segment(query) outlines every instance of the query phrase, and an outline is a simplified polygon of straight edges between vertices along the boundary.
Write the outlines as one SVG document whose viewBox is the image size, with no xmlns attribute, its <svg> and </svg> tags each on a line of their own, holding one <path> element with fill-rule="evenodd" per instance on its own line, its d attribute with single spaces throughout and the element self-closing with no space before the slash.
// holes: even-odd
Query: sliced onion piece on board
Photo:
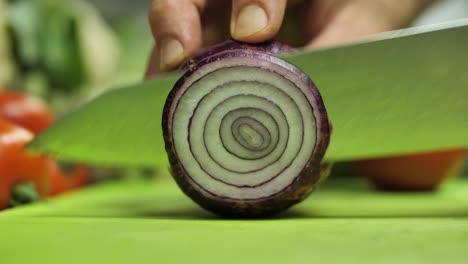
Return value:
<svg viewBox="0 0 468 264">
<path fill-rule="evenodd" d="M 183 191 L 201 206 L 219 215 L 233 217 L 262 217 L 281 212 L 306 198 L 325 175 L 326 166 L 321 163 L 329 142 L 330 126 L 326 111 L 318 90 L 309 78 L 296 67 L 274 56 L 281 52 L 287 51 L 288 47 L 278 42 L 247 44 L 229 41 L 206 50 L 187 62 L 184 67 L 186 71 L 169 95 L 163 113 L 163 131 L 173 176 Z"/>
</svg>

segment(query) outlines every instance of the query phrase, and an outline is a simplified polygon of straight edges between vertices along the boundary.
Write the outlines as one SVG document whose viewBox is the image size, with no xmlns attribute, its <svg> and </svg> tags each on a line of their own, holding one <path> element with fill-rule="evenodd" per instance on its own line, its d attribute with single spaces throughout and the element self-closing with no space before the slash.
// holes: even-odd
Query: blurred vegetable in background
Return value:
<svg viewBox="0 0 468 264">
<path fill-rule="evenodd" d="M 89 182 L 90 174 L 88 167 L 81 165 L 68 165 L 66 169 L 62 168 L 56 161 L 43 155 L 34 154 L 24 149 L 24 145 L 33 139 L 34 135 L 39 133 L 52 124 L 54 119 L 52 111 L 46 103 L 40 99 L 18 91 L 0 90 L 0 209 L 5 209 L 8 205 L 13 206 L 38 200 L 52 195 L 56 195 L 82 187 Z"/>
<path fill-rule="evenodd" d="M 353 162 L 353 166 L 357 174 L 365 177 L 376 187 L 381 190 L 400 191 L 424 191 L 435 190 L 447 177 L 459 175 L 462 168 L 465 155 L 465 150 L 455 150 L 418 154 L 363 160 Z"/>
<path fill-rule="evenodd" d="M 117 69 L 120 53 L 118 42 L 112 30 L 99 15 L 97 11 L 85 1 L 39 0 L 0 0 L 0 11 L 6 18 L 0 22 L 0 33 L 7 37 L 0 38 L 0 69 L 5 65 L 13 65 L 14 69 L 4 73 L 4 77 L 0 79 L 0 85 L 8 85 L 23 88 L 29 92 L 47 99 L 56 111 L 62 113 L 101 92 L 111 81 Z M 5 54 L 12 54 L 12 56 L 2 56 L 2 46 Z"/>
<path fill-rule="evenodd" d="M 49 179 L 49 172 L 54 162 L 49 158 L 43 155 L 35 154 L 23 149 L 23 146 L 33 138 L 33 134 L 27 130 L 4 120 L 0 119 L 0 210 L 6 208 L 10 205 L 17 205 L 32 202 L 47 196 L 50 188 Z"/>
<path fill-rule="evenodd" d="M 55 114 L 60 116 L 99 94 L 125 78 L 119 78 L 125 74 L 119 74 L 121 50 L 120 41 L 113 30 L 100 15 L 94 6 L 83 0 L 0 0 L 0 118 L 11 122 L 29 130 L 34 134 L 38 134 L 53 123 Z M 86 166 L 60 163 L 50 160 L 46 175 L 49 186 L 47 192 L 41 192 L 37 197 L 60 194 L 82 187 L 91 181 L 91 169 Z M 116 173 L 113 168 L 99 169 L 92 168 L 98 179 L 109 178 L 102 175 Z M 36 188 L 36 183 L 26 185 L 30 189 Z M 4 89 L 11 86 L 16 91 Z M 138 69 L 141 77 L 144 69 Z M 48 104 L 37 98 L 42 97 Z M 26 188 L 19 188 L 20 192 Z"/>
<path fill-rule="evenodd" d="M 11 44 L 9 40 L 7 25 L 7 15 L 6 4 L 4 0 L 0 0 L 0 86 L 7 84 L 12 81 L 14 73 L 14 64 L 11 55 Z"/>
<path fill-rule="evenodd" d="M 51 188 L 49 194 L 52 196 L 60 194 L 74 190 L 84 186 L 90 182 L 90 169 L 83 165 L 70 165 L 66 170 L 63 166 L 59 166 L 59 163 L 56 163 L 52 168 L 50 174 Z"/>
<path fill-rule="evenodd" d="M 38 98 L 33 97 L 17 91 L 7 90 L 0 90 L 0 117 L 4 119 L 28 129 L 33 133 L 37 134 L 41 132 L 52 124 L 54 119 L 54 115 L 51 109 L 43 101 Z"/>
<path fill-rule="evenodd" d="M 147 23 L 145 7 L 129 16 L 113 20 L 114 24 L 110 26 L 92 4 L 85 0 L 0 0 L 0 117 L 29 130 L 36 135 L 52 124 L 55 116 L 61 116 L 110 88 L 120 84 L 138 81 L 143 75 L 148 53 L 153 43 Z M 138 168 L 129 168 L 89 167 L 82 165 L 65 165 L 61 162 L 53 162 L 49 169 L 50 195 L 55 195 L 82 187 L 90 182 L 126 178 L 135 178 L 142 170 Z M 154 171 L 143 167 L 143 171 Z M 147 176 L 155 173 L 142 173 Z M 35 97 L 45 99 L 46 103 Z M 6 86 L 14 89 L 6 90 Z"/>
</svg>

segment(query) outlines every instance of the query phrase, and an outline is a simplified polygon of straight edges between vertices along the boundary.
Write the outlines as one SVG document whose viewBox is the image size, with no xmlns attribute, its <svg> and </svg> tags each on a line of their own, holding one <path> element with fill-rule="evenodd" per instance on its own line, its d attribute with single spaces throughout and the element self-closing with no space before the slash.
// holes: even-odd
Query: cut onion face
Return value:
<svg viewBox="0 0 468 264">
<path fill-rule="evenodd" d="M 219 215 L 233 217 L 262 217 L 281 212 L 306 198 L 325 175 L 326 166 L 321 163 L 329 142 L 330 126 L 324 105 L 317 89 L 310 79 L 296 67 L 276 57 L 279 52 L 287 51 L 288 47 L 278 42 L 271 42 L 259 44 L 246 44 L 229 41 L 209 49 L 188 61 L 183 68 L 187 71 L 176 84 L 168 97 L 163 113 L 163 131 L 173 176 L 183 191 L 201 206 Z"/>
</svg>

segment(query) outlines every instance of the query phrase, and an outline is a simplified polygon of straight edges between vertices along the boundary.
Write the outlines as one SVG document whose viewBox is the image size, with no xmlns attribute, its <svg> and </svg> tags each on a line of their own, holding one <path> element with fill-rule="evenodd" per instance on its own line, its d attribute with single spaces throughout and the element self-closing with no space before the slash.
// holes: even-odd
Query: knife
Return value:
<svg viewBox="0 0 468 264">
<path fill-rule="evenodd" d="M 340 161 L 468 147 L 468 18 L 447 23 L 387 32 L 358 43 L 314 51 L 302 52 L 286 55 L 284 59 L 300 68 L 314 81 L 321 93 L 333 126 L 333 132 L 330 145 L 324 159 L 331 161 Z M 122 88 L 111 90 L 66 116 L 31 142 L 27 147 L 33 150 L 52 154 L 60 159 L 98 164 L 124 165 L 163 166 L 168 165 L 161 128 L 162 107 L 169 92 L 181 73 L 177 72 Z"/>
</svg>

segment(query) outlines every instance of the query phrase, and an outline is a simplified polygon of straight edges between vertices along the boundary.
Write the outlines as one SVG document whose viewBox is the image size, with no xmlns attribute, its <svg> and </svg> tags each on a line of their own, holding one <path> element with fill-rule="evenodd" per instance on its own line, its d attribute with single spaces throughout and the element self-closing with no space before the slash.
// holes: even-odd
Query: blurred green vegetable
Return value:
<svg viewBox="0 0 468 264">
<path fill-rule="evenodd" d="M 7 18 L 6 20 L 7 15 L 6 4 L 4 0 L 0 0 L 0 86 L 4 85 L 8 83 L 12 80 L 14 73 L 14 64 L 12 60 L 10 42 L 8 38 Z"/>
<path fill-rule="evenodd" d="M 8 78 L 1 76 L 7 74 L 0 72 L 0 85 L 10 85 L 13 78 L 15 86 L 41 96 L 48 98 L 55 106 L 66 105 L 71 102 L 79 102 L 96 93 L 95 87 L 103 87 L 112 80 L 117 68 L 120 54 L 118 42 L 112 30 L 100 16 L 93 6 L 84 1 L 56 0 L 0 0 L 0 12 L 6 15 L 5 21 L 0 21 L 0 35 L 6 36 L 0 40 L 0 65 L 7 65 L 7 59 L 2 54 L 2 47 L 14 56 L 10 60 L 14 65 L 16 74 L 12 77 L 11 69 Z M 67 98 L 66 103 L 60 102 L 63 98 Z"/>
</svg>

